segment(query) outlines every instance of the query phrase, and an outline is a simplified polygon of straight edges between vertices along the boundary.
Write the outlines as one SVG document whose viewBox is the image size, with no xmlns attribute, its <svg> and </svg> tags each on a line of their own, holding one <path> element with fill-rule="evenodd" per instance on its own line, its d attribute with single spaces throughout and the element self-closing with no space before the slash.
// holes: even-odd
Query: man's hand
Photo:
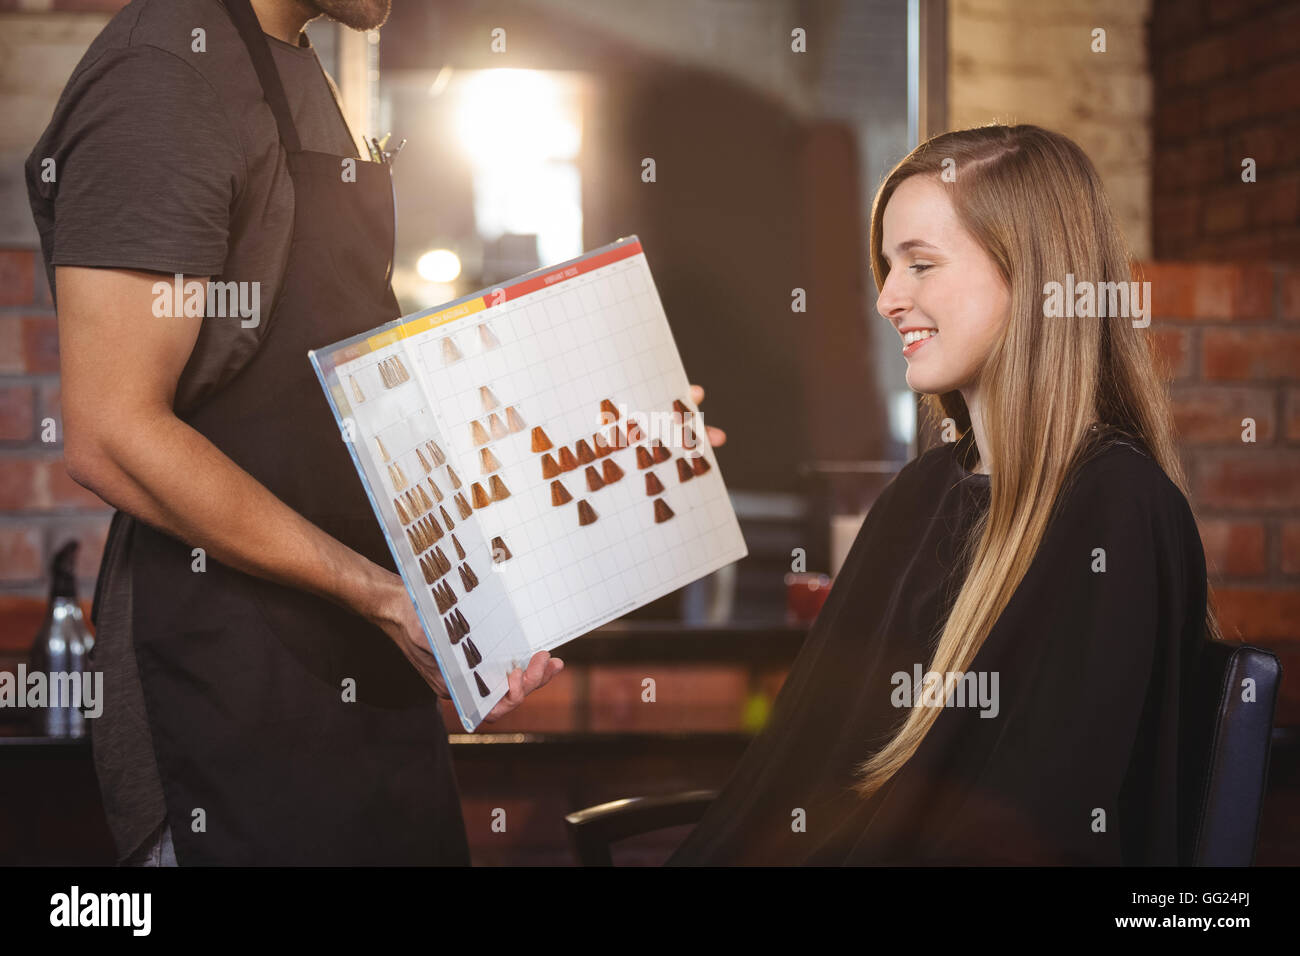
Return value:
<svg viewBox="0 0 1300 956">
<path fill-rule="evenodd" d="M 706 424 L 706 431 L 709 444 L 714 447 L 720 446 L 726 442 L 726 434 L 723 430 Z M 701 405 L 705 396 L 705 392 L 702 386 L 692 384 L 690 388 L 691 398 L 697 407 Z"/>
<path fill-rule="evenodd" d="M 390 637 L 420 675 L 440 698 L 447 699 L 451 697 L 411 600 L 401 578 L 390 572 L 385 572 L 387 583 L 382 587 L 374 608 L 367 616 Z"/>
<path fill-rule="evenodd" d="M 512 711 L 521 704 L 526 696 L 550 682 L 563 668 L 563 661 L 558 658 L 552 658 L 548 652 L 540 651 L 531 658 L 526 670 L 517 668 L 508 674 L 509 692 L 493 708 L 484 719 L 488 722 L 493 722 Z"/>
<path fill-rule="evenodd" d="M 443 699 L 450 699 L 450 695 L 412 603 L 400 577 L 386 571 L 386 581 L 377 588 L 378 596 L 368 617 L 390 637 L 429 686 Z M 517 708 L 527 695 L 550 682 L 563 668 L 563 662 L 544 651 L 533 655 L 526 670 L 517 668 L 508 675 L 509 691 L 484 718 L 490 723 Z"/>
</svg>

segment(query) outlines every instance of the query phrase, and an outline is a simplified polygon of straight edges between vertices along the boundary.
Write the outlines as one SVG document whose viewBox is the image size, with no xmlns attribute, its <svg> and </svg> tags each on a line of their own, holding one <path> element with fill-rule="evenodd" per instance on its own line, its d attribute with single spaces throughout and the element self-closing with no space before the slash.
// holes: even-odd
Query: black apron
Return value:
<svg viewBox="0 0 1300 956">
<path fill-rule="evenodd" d="M 141 684 L 178 861 L 183 865 L 318 865 L 469 864 L 469 854 L 447 737 L 435 695 L 382 630 L 327 600 L 251 576 L 208 558 L 205 572 L 192 571 L 191 547 L 141 522 L 121 522 L 132 527 L 133 636 Z M 296 197 L 293 236 L 282 288 L 257 355 L 224 388 L 181 417 L 290 507 L 345 544 L 391 571 L 396 567 L 307 355 L 308 351 L 373 327 L 400 315 L 388 278 L 394 226 L 393 193 L 388 165 L 354 159 L 356 181 L 345 181 L 343 156 L 302 151 L 272 55 L 247 0 L 226 0 L 277 121 Z M 344 699 L 347 681 L 355 682 L 355 703 Z"/>
</svg>

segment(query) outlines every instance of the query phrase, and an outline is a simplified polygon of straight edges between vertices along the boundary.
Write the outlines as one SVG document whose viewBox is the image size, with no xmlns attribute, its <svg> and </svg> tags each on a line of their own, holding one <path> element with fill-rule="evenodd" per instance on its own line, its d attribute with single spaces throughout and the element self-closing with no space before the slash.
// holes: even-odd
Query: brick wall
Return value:
<svg viewBox="0 0 1300 956">
<path fill-rule="evenodd" d="M 1177 427 L 1224 635 L 1275 651 L 1286 673 L 1300 673 L 1300 266 L 1165 262 L 1144 265 L 1144 277 L 1152 283 L 1152 335 L 1169 364 Z M 1300 725 L 1300 682 L 1293 678 L 1283 683 L 1278 723 Z M 1242 421 L 1248 417 L 1256 423 L 1255 442 L 1244 442 Z"/>
<path fill-rule="evenodd" d="M 1074 139 L 1091 158 L 1108 191 L 1118 220 L 1137 258 L 1151 256 L 1150 165 L 1152 90 L 1146 31 L 1152 0 L 949 0 L 948 128 L 955 129 L 993 123 L 1030 123 L 1056 130 Z M 1106 52 L 1093 52 L 1092 30 L 1105 29 Z"/>
<path fill-rule="evenodd" d="M 0 250 L 0 652 L 24 650 L 34 636 L 48 583 L 49 558 L 68 538 L 80 541 L 78 569 L 81 595 L 88 607 L 111 512 L 105 502 L 70 479 L 63 464 L 62 454 L 57 325 L 39 255 L 30 250 Z"/>
<path fill-rule="evenodd" d="M 1260 255 L 1279 260 L 1300 260 L 1300 6 L 1292 0 L 1155 0 L 1151 28 L 1151 64 L 1154 86 L 1152 177 L 1154 252 L 1158 259 L 1240 259 Z M 1242 182 L 1242 161 L 1248 157 L 1256 161 L 1256 182 Z"/>
</svg>

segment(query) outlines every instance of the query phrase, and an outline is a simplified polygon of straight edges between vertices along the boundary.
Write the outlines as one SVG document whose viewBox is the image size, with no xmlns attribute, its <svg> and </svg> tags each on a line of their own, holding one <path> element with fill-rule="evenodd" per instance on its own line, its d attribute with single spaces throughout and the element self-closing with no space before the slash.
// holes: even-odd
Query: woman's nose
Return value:
<svg viewBox="0 0 1300 956">
<path fill-rule="evenodd" d="M 909 302 L 906 296 L 902 294 L 896 273 L 891 271 L 887 276 L 878 296 L 877 303 L 877 309 L 880 314 L 887 319 L 902 313 L 908 308 Z"/>
</svg>

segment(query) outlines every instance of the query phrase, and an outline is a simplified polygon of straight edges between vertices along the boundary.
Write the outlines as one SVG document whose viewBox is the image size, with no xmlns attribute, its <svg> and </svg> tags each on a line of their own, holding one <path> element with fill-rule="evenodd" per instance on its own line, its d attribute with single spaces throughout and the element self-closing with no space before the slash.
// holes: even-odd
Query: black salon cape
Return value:
<svg viewBox="0 0 1300 956">
<path fill-rule="evenodd" d="M 929 671 L 933 646 L 927 640 L 950 608 L 965 572 L 957 565 L 957 538 L 988 503 L 989 478 L 962 469 L 953 444 L 938 447 L 909 462 L 875 502 L 774 705 L 769 724 L 747 750 L 727 785 L 668 865 L 789 864 L 832 865 L 1178 865 L 1178 814 L 1189 812 L 1177 789 L 1180 667 L 1205 638 L 1206 570 L 1198 529 L 1183 495 L 1138 443 L 1100 439 L 1057 503 L 1052 522 L 1029 570 L 968 670 L 998 673 L 999 714 L 983 718 L 978 707 L 944 707 L 914 757 L 866 802 L 849 790 L 853 766 L 878 748 L 905 712 L 891 704 L 895 672 Z M 1094 572 L 1094 549 L 1104 549 L 1105 572 Z"/>
</svg>

